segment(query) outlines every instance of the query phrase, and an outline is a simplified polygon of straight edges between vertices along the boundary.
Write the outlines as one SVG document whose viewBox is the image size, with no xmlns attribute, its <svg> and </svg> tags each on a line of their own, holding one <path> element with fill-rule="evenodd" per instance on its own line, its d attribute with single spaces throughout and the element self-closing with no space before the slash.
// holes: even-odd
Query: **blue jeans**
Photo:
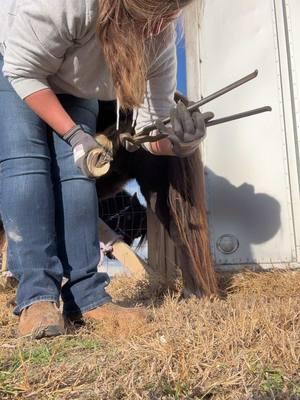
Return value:
<svg viewBox="0 0 300 400">
<path fill-rule="evenodd" d="M 58 301 L 60 294 L 64 303 L 64 314 L 70 315 L 89 310 L 112 300 L 105 290 L 109 282 L 107 273 L 97 273 L 97 267 L 100 256 L 98 232 L 98 202 L 94 180 L 86 178 L 79 169 L 75 166 L 71 147 L 46 125 L 16 94 L 2 73 L 3 60 L 0 54 L 0 212 L 8 240 L 8 268 L 19 281 L 17 293 L 17 305 L 14 312 L 17 316 L 27 306 L 40 301 Z M 98 104 L 96 100 L 79 99 L 69 95 L 58 96 L 66 110 L 77 124 L 82 124 L 90 135 L 95 133 L 98 110 Z M 61 288 L 63 276 L 69 280 Z"/>
</svg>

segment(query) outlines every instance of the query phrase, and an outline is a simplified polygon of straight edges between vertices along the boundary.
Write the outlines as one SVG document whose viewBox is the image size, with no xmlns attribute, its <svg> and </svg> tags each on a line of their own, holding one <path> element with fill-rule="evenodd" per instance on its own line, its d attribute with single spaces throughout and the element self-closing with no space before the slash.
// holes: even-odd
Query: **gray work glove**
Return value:
<svg viewBox="0 0 300 400">
<path fill-rule="evenodd" d="M 84 131 L 80 125 L 76 125 L 66 133 L 62 138 L 72 147 L 75 165 L 80 168 L 84 175 L 88 177 L 92 177 L 87 167 L 86 163 L 86 159 L 89 152 L 93 149 L 100 147 L 96 140 L 90 135 Z"/>
<path fill-rule="evenodd" d="M 173 145 L 173 151 L 177 156 L 182 158 L 190 156 L 198 149 L 201 142 L 206 137 L 206 122 L 213 118 L 214 114 L 211 112 L 202 113 L 199 111 L 189 112 L 184 104 L 180 100 L 175 107 L 171 111 L 171 127 L 168 127 L 163 124 L 161 120 L 157 120 L 156 123 L 157 129 L 161 132 L 167 134 L 169 139 Z"/>
</svg>

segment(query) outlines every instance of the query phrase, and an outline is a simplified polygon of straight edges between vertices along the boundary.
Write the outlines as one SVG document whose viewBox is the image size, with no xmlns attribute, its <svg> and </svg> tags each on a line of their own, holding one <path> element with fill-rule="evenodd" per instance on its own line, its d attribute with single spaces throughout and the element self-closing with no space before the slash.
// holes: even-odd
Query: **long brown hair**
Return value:
<svg viewBox="0 0 300 400">
<path fill-rule="evenodd" d="M 143 101 L 146 85 L 147 72 L 146 49 L 147 34 L 156 22 L 173 14 L 189 4 L 193 0 L 170 0 L 166 1 L 156 0 L 99 0 L 99 12 L 97 24 L 97 33 L 104 56 L 112 77 L 116 95 L 119 100 L 122 107 L 129 109 L 140 106 Z"/>
<path fill-rule="evenodd" d="M 211 254 L 208 224 L 206 212 L 205 198 L 204 175 L 203 167 L 200 150 L 197 150 L 194 154 L 187 158 L 169 157 L 168 179 L 170 183 L 168 197 L 170 211 L 183 246 L 183 254 L 184 258 L 179 262 L 184 263 L 181 267 L 184 271 L 185 284 L 188 288 L 192 289 L 192 293 L 197 293 L 200 287 L 202 294 L 211 295 L 219 295 L 217 279 Z"/>
</svg>

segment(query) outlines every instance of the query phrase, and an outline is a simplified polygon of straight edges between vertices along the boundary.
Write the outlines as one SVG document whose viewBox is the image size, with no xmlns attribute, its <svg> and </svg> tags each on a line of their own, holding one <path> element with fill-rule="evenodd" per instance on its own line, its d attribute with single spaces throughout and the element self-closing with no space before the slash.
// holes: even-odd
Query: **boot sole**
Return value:
<svg viewBox="0 0 300 400">
<path fill-rule="evenodd" d="M 57 336 L 62 335 L 65 333 L 65 329 L 57 325 L 53 325 L 53 326 L 40 327 L 34 330 L 29 336 L 33 339 L 40 339 L 48 337 L 53 337 Z M 23 336 L 18 336 L 21 337 Z"/>
</svg>

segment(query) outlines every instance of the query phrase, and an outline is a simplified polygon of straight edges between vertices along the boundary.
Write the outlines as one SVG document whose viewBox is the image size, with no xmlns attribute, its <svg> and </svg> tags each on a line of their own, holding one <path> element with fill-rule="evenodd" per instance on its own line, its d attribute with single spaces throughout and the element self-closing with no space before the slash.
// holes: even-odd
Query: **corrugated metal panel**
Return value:
<svg viewBox="0 0 300 400">
<path fill-rule="evenodd" d="M 293 216 L 295 224 L 295 232 L 297 248 L 297 257 L 299 261 L 300 255 L 300 197 L 299 199 L 300 191 L 300 128 L 299 100 L 300 80 L 300 27 L 298 23 L 300 15 L 300 5 L 299 1 L 277 1 L 274 3 L 276 4 L 278 25 L 282 27 L 282 34 L 278 34 L 279 38 L 281 58 L 281 64 L 285 64 L 288 71 L 284 76 L 286 83 L 286 89 L 284 99 L 286 114 L 290 113 L 289 120 L 290 124 L 287 127 L 288 137 L 287 135 L 288 151 L 291 168 L 290 167 L 291 188 L 293 207 Z"/>
<path fill-rule="evenodd" d="M 194 64 L 200 61 L 193 59 L 191 69 L 188 64 L 192 58 L 197 57 L 191 31 L 187 31 L 188 91 L 194 98 L 198 86 L 203 97 L 257 69 L 260 75 L 253 81 L 209 104 L 206 108 L 212 110 L 219 117 L 266 105 L 272 105 L 273 112 L 210 128 L 204 146 L 209 215 L 213 253 L 218 264 L 279 264 L 297 262 L 296 229 L 298 225 L 299 200 L 297 158 L 297 145 L 295 138 L 294 114 L 292 104 L 295 100 L 290 87 L 291 79 L 284 13 L 286 5 L 282 1 L 262 0 L 241 1 L 237 0 L 205 0 L 198 43 L 198 53 L 201 59 L 201 78 L 197 76 L 188 76 L 196 70 Z M 217 243 L 223 236 L 224 247 L 230 248 L 232 237 L 238 240 L 238 249 L 230 254 L 224 254 Z M 300 16 L 300 5 L 298 1 L 292 0 L 294 24 Z M 190 17 L 195 19 L 195 9 Z"/>
</svg>

